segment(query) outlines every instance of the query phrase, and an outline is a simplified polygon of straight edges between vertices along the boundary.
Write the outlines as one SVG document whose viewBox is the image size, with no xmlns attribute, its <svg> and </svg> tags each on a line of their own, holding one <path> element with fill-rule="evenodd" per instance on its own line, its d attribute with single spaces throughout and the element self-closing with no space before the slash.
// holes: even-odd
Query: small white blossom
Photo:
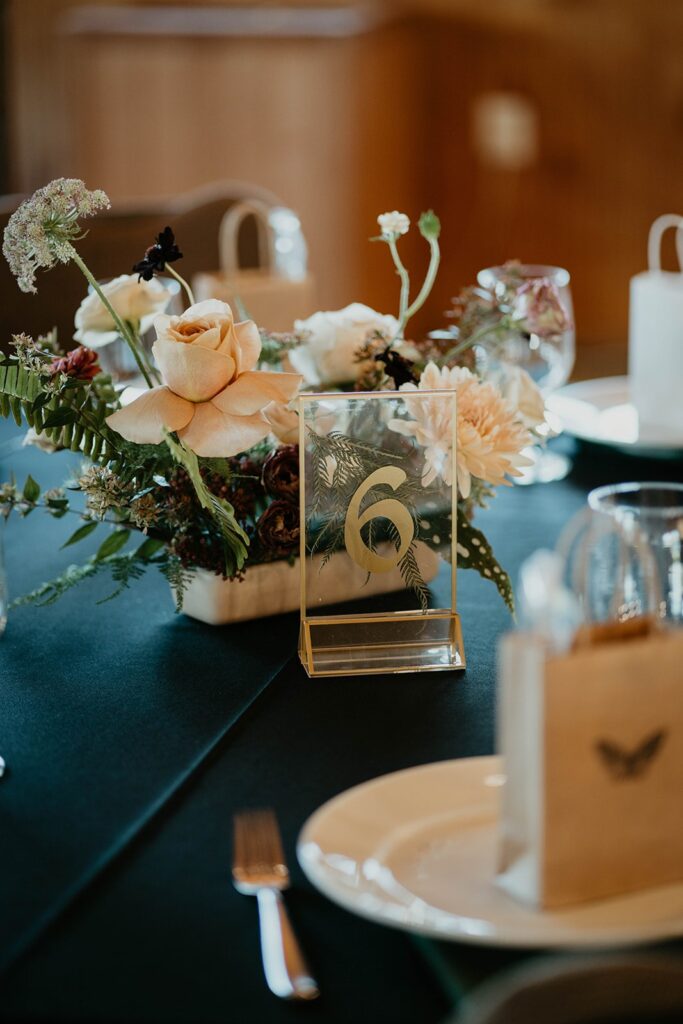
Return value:
<svg viewBox="0 0 683 1024">
<path fill-rule="evenodd" d="M 3 253 L 22 291 L 36 293 L 35 276 L 38 269 L 49 269 L 59 262 L 68 263 L 74 256 L 73 241 L 81 236 L 79 217 L 90 216 L 111 205 L 107 196 L 102 190 L 90 191 L 80 179 L 62 179 L 55 180 L 38 190 L 13 213 L 9 220 L 4 234 Z"/>
<path fill-rule="evenodd" d="M 378 216 L 377 220 L 383 235 L 387 237 L 404 235 L 409 231 L 410 225 L 410 221 L 407 215 L 398 211 L 391 211 Z"/>
</svg>

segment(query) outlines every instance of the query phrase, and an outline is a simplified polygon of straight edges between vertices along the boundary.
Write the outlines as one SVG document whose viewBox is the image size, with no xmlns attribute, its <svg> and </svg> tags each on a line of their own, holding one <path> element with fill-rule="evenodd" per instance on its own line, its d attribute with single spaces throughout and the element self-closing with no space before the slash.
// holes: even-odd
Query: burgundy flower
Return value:
<svg viewBox="0 0 683 1024">
<path fill-rule="evenodd" d="M 296 502 L 299 494 L 299 451 L 297 445 L 285 445 L 278 448 L 269 455 L 263 464 L 262 477 L 263 486 L 268 494 L 275 498 L 281 498 Z"/>
<path fill-rule="evenodd" d="M 84 346 L 80 346 L 68 352 L 64 357 L 55 358 L 50 365 L 52 375 L 63 374 L 79 380 L 90 381 L 101 372 L 97 352 Z"/>
<path fill-rule="evenodd" d="M 279 499 L 272 502 L 263 513 L 256 524 L 257 535 L 264 550 L 274 557 L 280 557 L 292 553 L 299 545 L 299 510 L 297 505 L 289 501 Z"/>
</svg>

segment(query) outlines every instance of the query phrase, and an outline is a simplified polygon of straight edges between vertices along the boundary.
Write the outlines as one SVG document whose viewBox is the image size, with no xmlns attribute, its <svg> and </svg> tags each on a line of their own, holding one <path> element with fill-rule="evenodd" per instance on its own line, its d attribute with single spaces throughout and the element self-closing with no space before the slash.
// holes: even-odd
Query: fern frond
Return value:
<svg viewBox="0 0 683 1024">
<path fill-rule="evenodd" d="M 415 552 L 415 543 L 413 542 L 403 557 L 399 560 L 398 567 L 402 578 L 407 588 L 411 590 L 416 596 L 418 600 L 422 611 L 425 612 L 429 609 L 429 600 L 430 594 L 427 585 L 422 577 L 416 557 Z"/>
<path fill-rule="evenodd" d="M 125 555 L 115 556 L 109 560 L 108 564 L 111 569 L 112 581 L 118 585 L 108 596 L 98 601 L 98 606 L 113 599 L 129 587 L 131 583 L 139 579 L 144 575 L 148 563 L 138 559 L 136 551 Z"/>
<path fill-rule="evenodd" d="M 10 398 L 16 398 L 23 402 L 33 402 L 41 390 L 41 379 L 39 375 L 16 363 L 7 362 L 0 365 L 0 392 Z"/>
<path fill-rule="evenodd" d="M 91 560 L 82 565 L 70 565 L 61 575 L 50 581 L 44 583 L 34 590 L 12 601 L 11 607 L 16 607 L 28 604 L 34 604 L 39 607 L 43 607 L 53 604 L 64 594 L 80 583 L 98 574 L 105 567 L 106 563 Z"/>
<path fill-rule="evenodd" d="M 158 563 L 160 571 L 168 582 L 175 596 L 176 607 L 176 611 L 181 612 L 185 594 L 193 576 L 193 571 L 183 565 L 178 557 L 170 554 L 164 560 Z"/>
</svg>

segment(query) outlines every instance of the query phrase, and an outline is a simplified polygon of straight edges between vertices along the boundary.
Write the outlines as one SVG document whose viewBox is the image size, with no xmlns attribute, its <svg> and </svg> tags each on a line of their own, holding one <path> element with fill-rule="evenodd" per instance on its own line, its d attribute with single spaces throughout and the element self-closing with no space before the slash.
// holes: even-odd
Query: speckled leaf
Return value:
<svg viewBox="0 0 683 1024">
<path fill-rule="evenodd" d="M 493 554 L 487 538 L 482 532 L 474 527 L 463 512 L 459 508 L 458 513 L 458 532 L 457 539 L 458 567 L 475 569 L 485 578 L 493 581 L 511 613 L 514 614 L 514 599 L 512 585 L 508 575 L 499 564 Z"/>
</svg>

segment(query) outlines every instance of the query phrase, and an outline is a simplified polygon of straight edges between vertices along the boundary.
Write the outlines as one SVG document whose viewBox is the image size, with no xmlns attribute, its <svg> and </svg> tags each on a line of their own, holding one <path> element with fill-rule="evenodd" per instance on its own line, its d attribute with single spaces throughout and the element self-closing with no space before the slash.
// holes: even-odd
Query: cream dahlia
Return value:
<svg viewBox="0 0 683 1024">
<path fill-rule="evenodd" d="M 422 483 L 427 486 L 440 476 L 446 484 L 452 484 L 451 463 L 452 428 L 450 409 L 436 398 L 411 400 L 408 393 L 429 390 L 455 390 L 457 394 L 456 460 L 459 491 L 464 499 L 470 495 L 472 476 L 493 485 L 509 483 L 505 476 L 520 476 L 519 467 L 530 463 L 520 452 L 533 441 L 514 408 L 507 402 L 493 384 L 482 381 L 468 369 L 461 367 L 440 369 L 431 361 L 423 371 L 419 384 L 405 383 L 400 389 L 412 420 L 394 419 L 389 424 L 392 430 L 415 438 L 424 451 L 425 460 Z"/>
</svg>

